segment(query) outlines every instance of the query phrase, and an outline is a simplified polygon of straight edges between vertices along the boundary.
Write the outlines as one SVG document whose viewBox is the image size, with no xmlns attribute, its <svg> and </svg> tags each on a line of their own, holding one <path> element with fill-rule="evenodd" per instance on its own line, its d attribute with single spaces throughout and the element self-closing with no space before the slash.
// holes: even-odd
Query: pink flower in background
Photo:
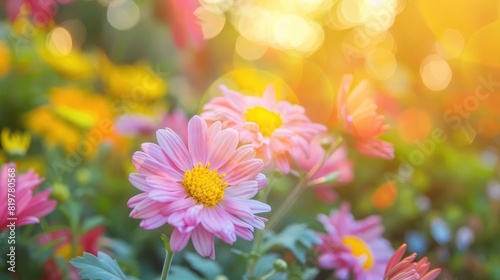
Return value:
<svg viewBox="0 0 500 280">
<path fill-rule="evenodd" d="M 319 215 L 318 220 L 323 223 L 326 233 L 318 233 L 321 240 L 318 250 L 320 255 L 318 259 L 319 266 L 324 269 L 333 269 L 336 277 L 342 280 L 346 279 L 369 280 L 378 280 L 383 279 L 384 274 L 384 270 L 393 252 L 392 248 L 389 242 L 381 236 L 384 230 L 378 216 L 371 216 L 362 220 L 356 221 L 350 212 L 350 208 L 348 204 L 343 204 L 340 209 L 331 213 L 330 216 L 323 215 Z"/>
<path fill-rule="evenodd" d="M 178 134 L 182 139 L 184 143 L 187 143 L 187 127 L 188 121 L 184 111 L 180 109 L 177 109 L 168 114 L 160 114 L 160 118 L 141 114 L 128 114 L 120 116 L 116 121 L 116 128 L 119 134 L 127 136 L 143 136 L 152 135 L 157 129 L 164 128 L 170 128 Z"/>
<path fill-rule="evenodd" d="M 317 196 L 321 200 L 325 202 L 334 202 L 337 197 L 336 193 L 331 189 L 331 186 L 338 186 L 352 182 L 353 178 L 352 162 L 347 157 L 347 148 L 343 145 L 339 147 L 325 159 L 325 154 L 326 152 L 321 145 L 321 138 L 319 136 L 310 142 L 309 153 L 307 154 L 302 152 L 297 155 L 296 159 L 301 169 L 309 172 L 316 166 L 317 170 L 311 177 L 311 181 L 326 179 L 327 181 L 329 174 L 338 173 L 337 182 L 333 183 L 318 184 L 313 186 Z M 319 168 L 317 168 L 316 164 L 321 164 Z M 320 163 L 324 160 L 324 163 Z"/>
<path fill-rule="evenodd" d="M 437 268 L 432 270 L 428 272 L 430 265 L 426 257 L 417 262 L 413 262 L 417 255 L 414 253 L 402 260 L 401 259 L 405 252 L 407 247 L 406 244 L 402 244 L 396 251 L 389 261 L 386 268 L 383 280 L 412 280 L 416 279 L 423 280 L 432 280 L 436 278 L 440 273 L 441 269 Z"/>
<path fill-rule="evenodd" d="M 210 122 L 221 121 L 224 127 L 235 128 L 239 133 L 241 142 L 245 144 L 252 144 L 257 150 L 257 156 L 267 163 L 274 163 L 282 173 L 288 173 L 293 160 L 292 155 L 300 150 L 307 154 L 309 150 L 309 142 L 316 136 L 325 132 L 327 128 L 320 124 L 312 123 L 306 115 L 303 106 L 293 105 L 286 101 L 277 101 L 274 86 L 268 86 L 265 90 L 262 97 L 245 96 L 240 93 L 221 86 L 223 97 L 216 97 L 203 107 L 202 117 Z"/>
<path fill-rule="evenodd" d="M 9 163 L 2 166 L 0 174 L 0 201 L 2 201 L 2 205 L 7 205 L 8 197 L 8 191 L 9 183 L 8 179 L 15 178 L 15 200 L 16 204 L 15 217 L 17 218 L 16 223 L 16 227 L 31 224 L 39 223 L 39 218 L 40 218 L 52 212 L 56 206 L 56 201 L 47 199 L 51 192 L 49 189 L 41 191 L 35 195 L 33 195 L 34 190 L 43 182 L 43 178 L 41 178 L 31 169 L 25 173 L 22 174 L 16 173 L 15 177 L 10 176 L 12 170 L 17 170 L 15 163 Z M 7 206 L 0 209 L 0 232 L 6 230 L 8 227 L 9 222 L 7 219 L 10 215 Z"/>
<path fill-rule="evenodd" d="M 172 32 L 172 35 L 176 48 L 182 50 L 192 47 L 195 49 L 200 49 L 204 43 L 204 39 L 202 29 L 198 18 L 195 14 L 195 12 L 200 6 L 199 0 L 185 0 L 181 1 L 175 0 L 162 0 L 158 2 L 160 13 L 163 13 L 163 20 L 169 25 Z"/>
<path fill-rule="evenodd" d="M 208 128 L 205 120 L 195 115 L 188 123 L 188 142 L 186 146 L 179 136 L 170 128 L 158 130 L 156 134 L 159 144 L 145 143 L 141 146 L 144 152 L 136 152 L 133 156 L 133 164 L 139 172 L 130 174 L 129 180 L 137 188 L 143 192 L 131 198 L 127 205 L 133 209 L 129 216 L 133 218 L 142 219 L 140 226 L 146 229 L 154 229 L 166 224 L 173 226 L 174 230 L 170 239 L 172 248 L 176 252 L 183 250 L 190 238 L 198 254 L 215 259 L 214 236 L 229 244 L 235 243 L 237 235 L 246 240 L 253 240 L 253 228 L 263 229 L 266 219 L 254 215 L 256 214 L 271 211 L 268 205 L 252 199 L 267 182 L 265 176 L 260 173 L 264 165 L 261 159 L 256 159 L 253 146 L 245 145 L 237 148 L 239 140 L 237 131 L 233 129 L 222 129 L 222 123 L 216 122 Z"/>
<path fill-rule="evenodd" d="M 54 249 L 54 257 L 46 261 L 43 266 L 44 268 L 44 273 L 42 279 L 47 280 L 54 280 L 65 279 L 64 274 L 64 270 L 58 266 L 58 263 L 55 257 L 61 258 L 67 262 L 73 258 L 78 256 L 82 256 L 84 251 L 96 255 L 99 250 L 100 250 L 99 241 L 104 231 L 104 227 L 100 226 L 92 229 L 85 233 L 80 237 L 77 238 L 75 251 L 73 255 L 72 240 L 73 236 L 69 229 L 63 229 L 43 234 L 38 238 L 38 243 L 44 245 L 51 242 L 55 242 Z M 69 279 L 74 280 L 78 280 L 82 278 L 79 276 L 78 269 L 70 265 L 69 275 Z"/>
<path fill-rule="evenodd" d="M 14 21 L 21 11 L 24 6 L 29 9 L 34 23 L 38 25 L 47 25 L 55 16 L 58 10 L 58 6 L 61 4 L 67 4 L 73 1 L 71 0 L 6 0 L 6 8 L 7 16 L 10 21 Z"/>
<path fill-rule="evenodd" d="M 359 84 L 349 93 L 352 82 L 352 75 L 345 75 L 340 86 L 338 97 L 338 109 L 339 115 L 349 133 L 350 133 L 356 138 L 356 150 L 364 155 L 389 159 L 394 158 L 394 148 L 392 144 L 376 138 L 389 129 L 389 125 L 384 124 L 385 116 L 376 114 L 377 106 L 374 101 L 368 81 L 364 80 Z"/>
</svg>

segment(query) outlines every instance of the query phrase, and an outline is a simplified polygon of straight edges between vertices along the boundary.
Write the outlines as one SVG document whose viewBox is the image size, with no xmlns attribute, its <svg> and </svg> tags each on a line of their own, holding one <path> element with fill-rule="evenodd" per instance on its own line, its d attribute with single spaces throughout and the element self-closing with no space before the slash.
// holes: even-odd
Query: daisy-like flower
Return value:
<svg viewBox="0 0 500 280">
<path fill-rule="evenodd" d="M 324 269 L 333 269 L 336 277 L 342 280 L 352 278 L 362 280 L 378 280 L 383 278 L 387 263 L 393 252 L 392 248 L 389 242 L 381 236 L 384 230 L 380 222 L 380 218 L 376 216 L 371 216 L 362 220 L 356 221 L 350 212 L 350 208 L 348 204 L 343 204 L 339 211 L 332 211 L 331 216 L 321 215 L 318 218 L 323 224 L 327 234 L 319 233 L 321 242 L 318 248 L 320 255 L 318 259 L 319 266 Z"/>
<path fill-rule="evenodd" d="M 40 192 L 33 196 L 34 191 L 43 181 L 32 169 L 27 172 L 22 174 L 18 174 L 14 177 L 8 176 L 16 171 L 16 165 L 12 163 L 8 163 L 3 165 L 0 172 L 0 198 L 3 204 L 8 201 L 8 186 L 9 179 L 15 179 L 15 193 L 16 207 L 15 214 L 17 227 L 25 225 L 39 223 L 39 218 L 40 218 L 52 212 L 56 205 L 56 201 L 47 199 L 51 192 L 52 191 L 48 189 Z M 0 232 L 7 229 L 10 221 L 7 220 L 10 214 L 6 206 L 0 209 Z"/>
<path fill-rule="evenodd" d="M 309 149 L 309 141 L 326 131 L 326 127 L 320 124 L 312 123 L 306 115 L 303 107 L 299 105 L 293 105 L 286 101 L 277 101 L 274 86 L 270 85 L 265 90 L 262 97 L 246 96 L 238 92 L 231 90 L 224 86 L 220 87 L 223 97 L 216 97 L 203 107 L 202 117 L 210 122 L 221 121 L 224 127 L 235 128 L 239 133 L 241 142 L 245 144 L 252 144 L 257 150 L 257 156 L 267 163 L 273 162 L 282 173 L 289 173 L 293 154 L 301 149 L 307 154 Z"/>
<path fill-rule="evenodd" d="M 389 129 L 389 125 L 384 124 L 385 117 L 382 115 L 378 115 L 376 111 L 377 107 L 373 99 L 371 90 L 368 81 L 363 81 L 359 84 L 349 93 L 352 82 L 352 75 L 345 75 L 340 86 L 338 97 L 338 108 L 339 116 L 348 132 L 353 135 L 356 140 L 356 150 L 364 155 L 389 159 L 394 158 L 394 148 L 392 144 L 376 138 Z"/>
<path fill-rule="evenodd" d="M 396 251 L 389 261 L 386 268 L 383 280 L 432 280 L 436 278 L 440 273 L 441 269 L 437 268 L 432 270 L 428 272 L 431 264 L 427 261 L 427 257 L 422 258 L 419 262 L 413 262 L 417 255 L 414 253 L 402 260 L 401 259 L 404 254 L 408 245 L 402 244 Z"/>
<path fill-rule="evenodd" d="M 158 130 L 156 134 L 159 144 L 145 143 L 141 146 L 144 152 L 136 152 L 133 156 L 133 164 L 139 172 L 130 174 L 129 180 L 137 188 L 143 192 L 131 198 L 127 205 L 133 209 L 129 216 L 142 220 L 140 226 L 146 229 L 155 229 L 167 223 L 175 228 L 170 239 L 172 251 L 178 252 L 183 249 L 190 239 L 198 253 L 205 257 L 215 258 L 214 243 L 214 235 L 229 244 L 235 243 L 237 236 L 252 241 L 254 228 L 263 229 L 266 219 L 254 214 L 271 211 L 268 205 L 252 199 L 267 182 L 266 177 L 260 173 L 264 165 L 262 160 L 255 158 L 254 147 L 247 145 L 237 148 L 239 140 L 237 131 L 233 129 L 222 129 L 222 124 L 218 121 L 208 127 L 205 120 L 195 115 L 188 123 L 188 142 L 186 146 L 178 135 L 170 128 Z"/>
</svg>

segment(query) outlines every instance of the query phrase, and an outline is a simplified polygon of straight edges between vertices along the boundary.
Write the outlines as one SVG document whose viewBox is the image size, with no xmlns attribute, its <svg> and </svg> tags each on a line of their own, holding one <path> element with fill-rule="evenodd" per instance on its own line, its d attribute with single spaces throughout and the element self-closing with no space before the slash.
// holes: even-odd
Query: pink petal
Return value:
<svg viewBox="0 0 500 280">
<path fill-rule="evenodd" d="M 139 173 L 131 173 L 129 176 L 129 182 L 133 185 L 138 189 L 145 192 L 150 190 L 152 188 L 147 184 L 146 179 L 147 175 Z"/>
<path fill-rule="evenodd" d="M 168 218 L 164 216 L 160 215 L 155 215 L 153 216 L 145 219 L 141 221 L 140 226 L 143 228 L 148 230 L 152 230 L 160 227 L 167 223 Z"/>
<path fill-rule="evenodd" d="M 273 109 L 276 103 L 276 97 L 275 88 L 273 84 L 271 84 L 267 86 L 264 91 L 263 96 L 264 107 L 268 109 Z"/>
<path fill-rule="evenodd" d="M 245 103 L 244 96 L 237 92 L 229 89 L 225 86 L 220 84 L 219 88 L 229 104 L 237 111 L 243 111 L 245 108 Z"/>
<path fill-rule="evenodd" d="M 284 174 L 288 174 L 290 171 L 290 164 L 287 156 L 285 155 L 276 155 L 275 157 L 275 161 L 278 168 L 280 172 Z"/>
<path fill-rule="evenodd" d="M 390 259 L 386 267 L 386 269 L 384 274 L 387 275 L 388 272 L 398 263 L 399 263 L 406 250 L 407 246 L 404 242 L 396 251 Z"/>
<path fill-rule="evenodd" d="M 248 160 L 235 165 L 227 170 L 225 181 L 232 185 L 238 185 L 246 181 L 254 180 L 260 172 L 264 166 L 263 161 L 259 159 L 251 159 L 253 160 Z"/>
<path fill-rule="evenodd" d="M 187 227 L 183 229 L 183 233 L 184 232 L 192 231 L 200 222 L 202 217 L 201 218 L 201 213 L 200 213 L 204 206 L 201 204 L 197 204 L 192 207 L 188 208 L 188 209 L 185 214 L 183 219 L 186 226 Z"/>
<path fill-rule="evenodd" d="M 207 163 L 206 162 L 208 154 L 207 135 L 207 125 L 205 121 L 198 116 L 194 116 L 189 122 L 188 127 L 188 145 L 190 154 L 191 154 L 193 166 L 196 166 L 200 161 L 203 166 Z"/>
<path fill-rule="evenodd" d="M 172 190 L 171 191 L 165 190 L 161 190 L 155 189 L 157 190 L 153 190 L 148 193 L 148 197 L 152 200 L 163 203 L 171 202 L 186 198 L 187 196 L 186 192 L 182 189 Z"/>
<path fill-rule="evenodd" d="M 38 218 L 34 216 L 26 216 L 19 218 L 16 222 L 16 226 L 21 226 L 31 224 L 35 224 L 39 223 L 39 218 Z"/>
<path fill-rule="evenodd" d="M 257 181 L 258 185 L 258 190 L 260 190 L 266 186 L 268 182 L 267 178 L 264 174 L 260 173 L 259 173 L 255 179 Z"/>
<path fill-rule="evenodd" d="M 162 205 L 159 203 L 155 201 L 148 198 L 147 198 L 142 201 L 138 203 L 129 215 L 130 217 L 137 218 L 149 218 L 156 215 L 160 212 Z"/>
<path fill-rule="evenodd" d="M 432 270 L 423 277 L 422 276 L 421 280 L 433 280 L 440 274 L 441 270 L 440 268 L 437 268 Z"/>
<path fill-rule="evenodd" d="M 197 227 L 192 233 L 192 242 L 195 249 L 201 256 L 206 257 L 210 257 L 213 261 L 215 258 L 214 239 L 214 235 L 205 230 L 203 227 Z"/>
<path fill-rule="evenodd" d="M 211 169 L 217 169 L 225 164 L 234 154 L 239 141 L 237 131 L 233 129 L 225 129 L 216 135 L 211 141 L 211 145 L 208 157 L 208 162 L 210 162 Z"/>
<path fill-rule="evenodd" d="M 258 190 L 258 185 L 257 181 L 247 181 L 235 186 L 230 186 L 225 189 L 225 197 L 248 199 L 252 198 L 257 194 Z"/>
<path fill-rule="evenodd" d="M 254 217 L 253 213 L 250 207 L 235 200 L 227 199 L 225 199 L 219 203 L 222 208 L 228 213 L 239 218 L 245 219 L 248 220 L 252 220 Z"/>
<path fill-rule="evenodd" d="M 170 244 L 172 251 L 177 252 L 178 252 L 184 249 L 184 248 L 187 244 L 191 236 L 191 232 L 183 233 L 182 233 L 176 228 L 175 228 L 172 233 L 171 237 L 170 238 Z"/>
<path fill-rule="evenodd" d="M 143 152 L 138 151 L 133 154 L 132 160 L 135 167 L 139 173 L 145 173 L 153 175 L 158 175 L 163 176 L 172 180 L 179 181 L 183 179 L 183 175 L 169 166 L 168 165 L 164 165 L 160 163 L 147 154 Z"/>
<path fill-rule="evenodd" d="M 157 131 L 156 135 L 160 146 L 173 163 L 182 171 L 190 170 L 193 166 L 191 156 L 188 151 L 186 147 L 180 137 L 174 132 L 168 128 L 166 129 L 161 129 Z"/>
</svg>

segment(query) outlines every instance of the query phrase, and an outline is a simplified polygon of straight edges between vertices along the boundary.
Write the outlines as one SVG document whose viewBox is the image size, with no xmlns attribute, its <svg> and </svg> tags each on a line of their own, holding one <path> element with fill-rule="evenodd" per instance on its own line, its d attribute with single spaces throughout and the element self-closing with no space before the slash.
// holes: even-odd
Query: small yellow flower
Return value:
<svg viewBox="0 0 500 280">
<path fill-rule="evenodd" d="M 1 41 L 0 42 L 0 77 L 1 77 L 8 73 L 11 67 L 11 56 L 10 51 L 8 46 L 5 42 Z"/>
<path fill-rule="evenodd" d="M 111 61 L 102 53 L 101 58 L 102 78 L 110 94 L 117 98 L 130 100 L 137 103 L 142 103 L 154 101 L 159 99 L 165 95 L 167 88 L 166 82 L 154 72 L 148 64 L 144 62 L 140 62 L 133 65 L 113 65 Z"/>
<path fill-rule="evenodd" d="M 41 47 L 38 52 L 43 59 L 56 71 L 65 77 L 72 79 L 84 78 L 91 77 L 93 73 L 93 67 L 91 63 L 85 55 L 78 49 L 72 48 L 71 52 L 67 54 L 57 54 L 50 51 L 45 47 Z"/>
<path fill-rule="evenodd" d="M 29 133 L 23 133 L 19 131 L 13 132 L 8 128 L 4 127 L 1 133 L 1 140 L 2 146 L 4 150 L 9 156 L 16 157 L 21 157 L 25 155 L 30 145 L 31 137 Z"/>
<path fill-rule="evenodd" d="M 38 135 L 42 136 L 48 145 L 61 145 L 69 154 L 79 153 L 85 156 L 91 156 L 97 147 L 113 133 L 112 126 L 113 115 L 108 102 L 103 96 L 91 93 L 75 88 L 52 88 L 49 93 L 49 104 L 37 108 L 29 112 L 26 117 L 26 125 L 29 130 Z"/>
</svg>

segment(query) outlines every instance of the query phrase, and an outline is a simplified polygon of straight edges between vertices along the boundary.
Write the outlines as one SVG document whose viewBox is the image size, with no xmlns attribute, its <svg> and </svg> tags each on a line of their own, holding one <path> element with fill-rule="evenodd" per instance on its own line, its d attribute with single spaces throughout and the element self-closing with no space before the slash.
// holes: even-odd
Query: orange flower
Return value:
<svg viewBox="0 0 500 280">
<path fill-rule="evenodd" d="M 379 186 L 372 196 L 372 201 L 374 205 L 376 208 L 381 210 L 386 209 L 392 206 L 394 203 L 397 197 L 397 186 L 395 182 L 391 181 L 389 181 Z"/>
<path fill-rule="evenodd" d="M 338 97 L 338 110 L 340 119 L 344 122 L 345 127 L 348 132 L 356 138 L 356 150 L 361 153 L 368 156 L 390 159 L 394 158 L 394 148 L 392 144 L 376 138 L 389 129 L 389 125 L 384 124 L 385 116 L 376 114 L 377 106 L 374 100 L 372 91 L 369 82 L 365 80 L 360 83 L 350 92 L 349 91 L 353 79 L 351 75 L 345 75 L 340 86 Z"/>
</svg>

